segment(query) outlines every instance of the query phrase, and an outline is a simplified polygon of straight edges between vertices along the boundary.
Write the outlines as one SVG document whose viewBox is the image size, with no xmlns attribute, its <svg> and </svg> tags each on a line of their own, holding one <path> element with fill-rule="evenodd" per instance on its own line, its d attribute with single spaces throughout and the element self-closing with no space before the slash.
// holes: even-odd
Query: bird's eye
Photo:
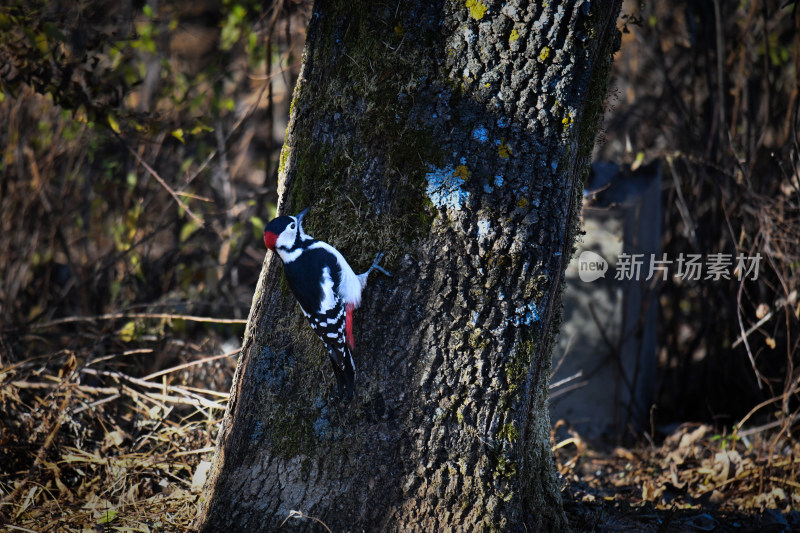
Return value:
<svg viewBox="0 0 800 533">
<path fill-rule="evenodd" d="M 291 223 L 290 225 L 290 229 L 294 230 L 295 228 L 295 223 Z"/>
</svg>

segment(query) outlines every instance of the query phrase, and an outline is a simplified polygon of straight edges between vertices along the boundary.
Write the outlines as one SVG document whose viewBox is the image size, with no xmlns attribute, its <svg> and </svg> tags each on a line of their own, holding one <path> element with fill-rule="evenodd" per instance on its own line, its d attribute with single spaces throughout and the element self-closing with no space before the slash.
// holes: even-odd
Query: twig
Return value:
<svg viewBox="0 0 800 533">
<path fill-rule="evenodd" d="M 76 383 L 65 383 L 65 387 L 76 388 L 80 391 L 92 394 L 112 394 L 119 393 L 117 389 L 110 387 L 96 387 L 74 384 Z M 9 384 L 17 388 L 38 389 L 49 389 L 61 384 L 61 383 L 28 382 L 25 381 L 14 381 Z"/>
<path fill-rule="evenodd" d="M 225 407 L 200 396 L 181 387 L 170 385 L 160 385 L 129 376 L 120 372 L 110 371 L 102 371 L 88 368 L 84 368 L 80 372 L 95 375 L 102 375 L 118 379 L 122 379 L 146 388 L 163 390 L 163 394 L 151 393 L 145 393 L 146 396 L 156 400 L 170 401 L 176 403 L 180 403 L 217 409 L 225 409 Z M 167 392 L 176 393 L 186 398 L 186 400 L 166 394 Z M 195 389 L 202 392 L 216 394 L 216 391 L 206 391 L 203 389 Z"/>
<path fill-rule="evenodd" d="M 551 383 L 549 387 L 551 390 L 570 382 L 583 376 L 583 372 L 584 371 L 580 370 L 573 375 L 566 378 L 560 380 L 554 383 Z"/>
<path fill-rule="evenodd" d="M 187 405 L 195 407 L 203 407 L 220 410 L 225 410 L 227 406 L 199 397 L 195 397 L 188 395 L 185 397 L 173 396 L 160 393 L 153 393 L 145 392 L 144 395 L 153 399 L 171 403 Z"/>
<path fill-rule="evenodd" d="M 227 143 L 233 135 L 239 128 L 255 111 L 259 105 L 267 86 L 265 84 L 262 88 L 254 104 L 248 110 L 233 126 L 225 137 L 224 140 L 224 144 L 227 145 Z M 209 154 L 197 170 L 189 177 L 185 180 L 184 187 L 188 186 L 195 178 L 201 174 L 218 153 L 217 149 Z"/>
<path fill-rule="evenodd" d="M 204 226 L 203 220 L 192 212 L 186 204 L 182 201 L 180 197 L 159 175 L 152 167 L 146 163 L 143 159 L 123 137 L 115 133 L 115 134 L 125 146 L 128 150 L 137 160 L 161 185 L 173 198 L 186 213 L 202 227 Z"/>
<path fill-rule="evenodd" d="M 212 396 L 218 397 L 227 401 L 230 397 L 230 393 L 211 390 L 188 386 L 184 386 L 183 388 L 188 391 L 195 392 Z"/>
<path fill-rule="evenodd" d="M 800 420 L 800 417 L 796 416 L 789 420 L 788 421 L 784 419 L 780 420 L 774 420 L 768 423 L 741 431 L 736 432 L 738 435 L 744 437 L 770 429 L 781 426 L 785 424 L 789 426 L 793 424 L 795 420 Z M 775 398 L 780 400 L 780 397 Z"/>
<path fill-rule="evenodd" d="M 751 409 L 738 423 L 735 427 L 741 428 L 748 419 L 759 410 L 764 407 L 770 404 L 778 401 L 782 399 L 782 395 L 779 395 L 764 401 L 760 403 Z"/>
<path fill-rule="evenodd" d="M 53 326 L 71 323 L 82 322 L 91 322 L 124 319 L 167 319 L 182 320 L 205 323 L 236 324 L 247 324 L 247 319 L 231 319 L 185 315 L 178 315 L 166 313 L 134 313 L 130 314 L 120 313 L 112 313 L 108 314 L 86 317 L 67 317 L 53 320 L 48 322 L 31 325 L 31 329 L 45 329 Z"/>
<path fill-rule="evenodd" d="M 161 469 L 163 474 L 164 474 L 181 483 L 189 487 L 191 487 L 191 482 L 188 480 L 183 479 L 170 472 L 167 469 L 163 468 L 165 469 Z M 169 463 L 166 464 L 169 465 Z"/>
<path fill-rule="evenodd" d="M 724 65 L 725 61 L 724 54 L 725 49 L 724 38 L 724 30 L 722 24 L 722 18 L 719 0 L 713 0 L 715 23 L 716 49 L 717 85 L 717 115 L 719 123 L 719 133 L 721 141 L 728 140 L 727 135 L 727 125 L 725 109 L 725 95 L 726 93 L 724 79 L 725 70 Z"/>
<path fill-rule="evenodd" d="M 759 390 L 764 388 L 762 381 L 766 383 L 766 379 L 761 375 L 757 368 L 754 357 L 750 348 L 749 342 L 747 340 L 747 335 L 744 328 L 741 310 L 741 298 L 744 285 L 744 279 L 741 280 L 737 294 L 737 317 L 743 341 L 754 373 L 757 379 L 757 383 Z"/>
<path fill-rule="evenodd" d="M 551 380 L 555 376 L 565 360 L 571 348 L 573 342 L 576 336 L 576 332 L 571 335 L 567 341 L 567 344 L 562 355 L 559 359 L 555 366 L 555 368 L 551 370 L 550 375 Z M 551 389 L 556 385 L 551 385 Z"/>
<path fill-rule="evenodd" d="M 31 533 L 39 533 L 34 530 L 29 529 L 22 527 L 16 526 L 9 524 L 4 524 L 4 527 L 6 527 L 12 530 L 21 531 Z"/>
<path fill-rule="evenodd" d="M 770 476 L 767 478 L 771 481 L 778 483 L 784 484 L 794 488 L 796 490 L 800 490 L 800 483 L 799 483 L 785 479 L 779 478 L 774 476 Z"/>
<path fill-rule="evenodd" d="M 575 437 L 570 437 L 563 440 L 556 444 L 552 447 L 552 451 L 555 451 L 570 444 L 574 444 L 579 447 L 581 440 Z"/>
<path fill-rule="evenodd" d="M 693 220 L 689 209 L 681 188 L 676 172 L 672 155 L 667 155 L 666 160 L 670 168 L 670 174 L 673 180 L 677 197 L 677 203 L 678 211 L 684 223 L 685 228 L 684 235 L 691 239 L 693 245 L 696 251 L 700 249 L 697 239 L 696 232 L 696 225 Z"/>
<path fill-rule="evenodd" d="M 174 454 L 175 457 L 179 457 L 194 454 L 201 454 L 215 451 L 215 446 L 208 446 L 206 447 L 194 450 L 190 450 L 178 452 Z"/>
<path fill-rule="evenodd" d="M 762 472 L 762 468 L 756 468 L 754 469 L 744 470 L 739 474 L 732 478 L 727 479 L 716 484 L 712 483 L 703 490 L 703 487 L 699 487 L 699 495 L 707 494 L 714 490 L 718 490 L 725 486 L 729 485 L 746 478 L 752 476 L 760 475 Z M 704 472 L 704 469 L 700 468 L 694 469 L 686 469 L 682 471 L 687 473 L 691 472 L 711 474 L 713 470 Z"/>
<path fill-rule="evenodd" d="M 588 385 L 588 379 L 583 381 L 579 382 L 563 388 L 552 392 L 549 396 L 549 399 L 554 399 L 560 396 L 573 391 L 579 389 Z"/>
<path fill-rule="evenodd" d="M 90 360 L 85 364 L 89 365 L 112 359 L 119 356 L 125 356 L 139 354 L 149 354 L 154 352 L 154 350 L 150 348 L 141 348 L 139 349 L 127 350 L 123 352 L 110 354 Z"/>
<path fill-rule="evenodd" d="M 194 361 L 193 361 L 179 365 L 150 374 L 140 379 L 148 381 L 154 378 L 193 366 L 200 365 L 220 359 L 232 356 L 240 352 L 241 348 L 231 352 Z"/>
<path fill-rule="evenodd" d="M 149 410 L 148 404 L 145 403 L 145 399 L 160 408 L 162 412 L 167 412 L 170 408 L 156 399 L 148 396 L 144 393 L 139 392 L 127 385 L 121 384 L 122 391 L 132 399 L 136 405 L 136 407 L 140 409 L 142 414 L 147 414 Z"/>
<path fill-rule="evenodd" d="M 279 527 L 283 528 L 283 526 L 290 518 L 309 519 L 313 520 L 317 522 L 323 526 L 328 532 L 328 533 L 332 533 L 329 527 L 322 521 L 318 518 L 304 514 L 302 511 L 290 510 L 288 516 L 284 520 Z"/>
<path fill-rule="evenodd" d="M 107 397 L 85 405 L 76 409 L 71 413 L 77 414 L 86 410 L 91 409 L 103 404 L 114 400 L 120 397 L 120 394 L 117 393 Z"/>
<path fill-rule="evenodd" d="M 737 339 L 732 345 L 732 348 L 735 348 L 744 341 L 744 339 L 750 335 L 771 319 L 780 308 L 788 304 L 793 306 L 799 293 L 795 290 L 789 294 L 788 298 L 781 298 L 776 301 L 773 308 L 762 318 L 741 335 Z"/>
</svg>

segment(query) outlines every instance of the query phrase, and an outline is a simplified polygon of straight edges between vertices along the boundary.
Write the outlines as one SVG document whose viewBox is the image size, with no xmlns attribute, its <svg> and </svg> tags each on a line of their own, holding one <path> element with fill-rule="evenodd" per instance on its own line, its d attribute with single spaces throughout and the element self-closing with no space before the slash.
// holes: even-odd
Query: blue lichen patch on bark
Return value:
<svg viewBox="0 0 800 533">
<path fill-rule="evenodd" d="M 515 326 L 529 325 L 539 320 L 540 318 L 539 308 L 533 300 L 515 308 L 515 313 L 511 318 L 509 322 Z"/>
<path fill-rule="evenodd" d="M 252 426 L 250 433 L 250 438 L 251 442 L 255 444 L 260 443 L 265 435 L 265 431 L 264 424 L 259 420 L 255 420 Z"/>
<path fill-rule="evenodd" d="M 464 169 L 467 169 L 463 164 L 456 167 L 449 165 L 443 168 L 429 167 L 430 171 L 424 176 L 427 183 L 426 189 L 426 193 L 428 197 L 437 208 L 444 208 L 454 210 L 461 210 L 469 197 L 469 192 L 462 187 L 466 183 Z"/>
<path fill-rule="evenodd" d="M 264 347 L 261 351 L 254 367 L 254 379 L 256 379 L 260 386 L 266 387 L 272 393 L 278 395 L 284 393 L 295 366 L 295 358 L 284 351 L 276 352 L 268 347 Z"/>
<path fill-rule="evenodd" d="M 491 226 L 491 222 L 487 219 L 482 218 L 478 220 L 477 227 L 477 231 L 478 241 L 482 242 L 491 236 L 494 232 Z"/>
<path fill-rule="evenodd" d="M 472 134 L 472 139 L 482 144 L 487 142 L 489 138 L 488 130 L 484 125 L 480 124 L 474 128 Z"/>
<path fill-rule="evenodd" d="M 313 431 L 316 438 L 321 441 L 324 440 L 332 435 L 332 426 L 329 420 L 320 416 L 313 424 Z"/>
</svg>

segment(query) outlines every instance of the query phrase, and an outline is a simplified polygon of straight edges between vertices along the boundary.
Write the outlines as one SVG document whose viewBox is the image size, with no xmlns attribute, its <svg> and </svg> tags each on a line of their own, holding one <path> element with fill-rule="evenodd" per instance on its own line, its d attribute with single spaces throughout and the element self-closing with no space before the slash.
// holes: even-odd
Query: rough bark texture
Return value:
<svg viewBox="0 0 800 533">
<path fill-rule="evenodd" d="M 316 3 L 282 157 L 280 213 L 295 213 L 310 204 L 306 232 L 339 248 L 358 272 L 366 268 L 375 253 L 385 249 L 393 278 L 372 277 L 356 316 L 357 399 L 345 406 L 331 399 L 333 380 L 326 354 L 297 309 L 283 281 L 279 259 L 268 253 L 253 303 L 250 320 L 198 527 L 204 531 L 272 531 L 295 509 L 319 518 L 334 531 L 561 531 L 566 527 L 550 451 L 547 384 L 552 338 L 558 328 L 563 271 L 571 253 L 583 175 L 603 103 L 611 55 L 616 47 L 618 2 L 449 2 L 435 6 L 426 1 L 356 3 L 345 0 Z M 316 522 L 292 520 L 285 527 L 322 530 Z"/>
</svg>

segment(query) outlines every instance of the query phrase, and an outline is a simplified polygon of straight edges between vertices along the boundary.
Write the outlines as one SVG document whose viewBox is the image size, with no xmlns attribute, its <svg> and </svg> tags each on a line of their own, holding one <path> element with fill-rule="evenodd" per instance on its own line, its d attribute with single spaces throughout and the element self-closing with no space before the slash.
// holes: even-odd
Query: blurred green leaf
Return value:
<svg viewBox="0 0 800 533">
<path fill-rule="evenodd" d="M 277 213 L 277 205 L 274 203 L 268 203 L 266 207 L 268 216 L 268 219 L 271 220 L 276 217 Z"/>
<path fill-rule="evenodd" d="M 246 14 L 246 9 L 237 3 L 233 8 L 229 14 L 222 28 L 220 39 L 220 48 L 224 51 L 229 51 L 237 43 L 241 36 L 241 32 Z"/>
<path fill-rule="evenodd" d="M 111 522 L 116 519 L 118 515 L 117 511 L 113 509 L 109 509 L 103 513 L 102 517 L 98 520 L 98 524 L 106 524 Z"/>
<path fill-rule="evenodd" d="M 68 41 L 67 37 L 51 22 L 46 22 L 43 24 L 43 28 L 48 38 L 52 40 L 57 40 L 63 43 L 67 43 Z"/>
<path fill-rule="evenodd" d="M 264 230 L 265 225 L 262 219 L 257 216 L 252 216 L 250 219 L 253 228 L 253 232 L 254 238 L 258 240 L 262 237 Z"/>
<path fill-rule="evenodd" d="M 121 291 L 122 287 L 121 283 L 118 281 L 113 281 L 110 285 L 109 291 L 110 291 L 110 302 L 116 302 L 119 295 Z"/>
<path fill-rule="evenodd" d="M 118 122 L 115 116 L 114 115 L 109 113 L 107 117 L 107 119 L 108 123 L 112 130 L 118 134 L 120 133 L 120 127 Z"/>
<path fill-rule="evenodd" d="M 141 255 L 135 252 L 132 252 L 129 257 L 129 263 L 134 273 L 141 281 L 146 282 L 146 279 L 143 272 Z"/>
<path fill-rule="evenodd" d="M 182 243 L 186 242 L 189 238 L 200 226 L 194 219 L 190 219 L 181 229 L 180 234 L 180 242 Z"/>
<path fill-rule="evenodd" d="M 194 161 L 193 157 L 189 157 L 182 161 L 180 168 L 180 173 L 184 173 L 188 171 Z"/>
<path fill-rule="evenodd" d="M 213 132 L 214 128 L 208 125 L 201 122 L 198 122 L 193 128 L 190 132 L 191 135 L 196 135 L 203 132 Z"/>
<path fill-rule="evenodd" d="M 124 342 L 131 342 L 137 338 L 137 329 L 135 321 L 131 321 L 126 323 L 119 332 L 120 339 Z"/>
</svg>

